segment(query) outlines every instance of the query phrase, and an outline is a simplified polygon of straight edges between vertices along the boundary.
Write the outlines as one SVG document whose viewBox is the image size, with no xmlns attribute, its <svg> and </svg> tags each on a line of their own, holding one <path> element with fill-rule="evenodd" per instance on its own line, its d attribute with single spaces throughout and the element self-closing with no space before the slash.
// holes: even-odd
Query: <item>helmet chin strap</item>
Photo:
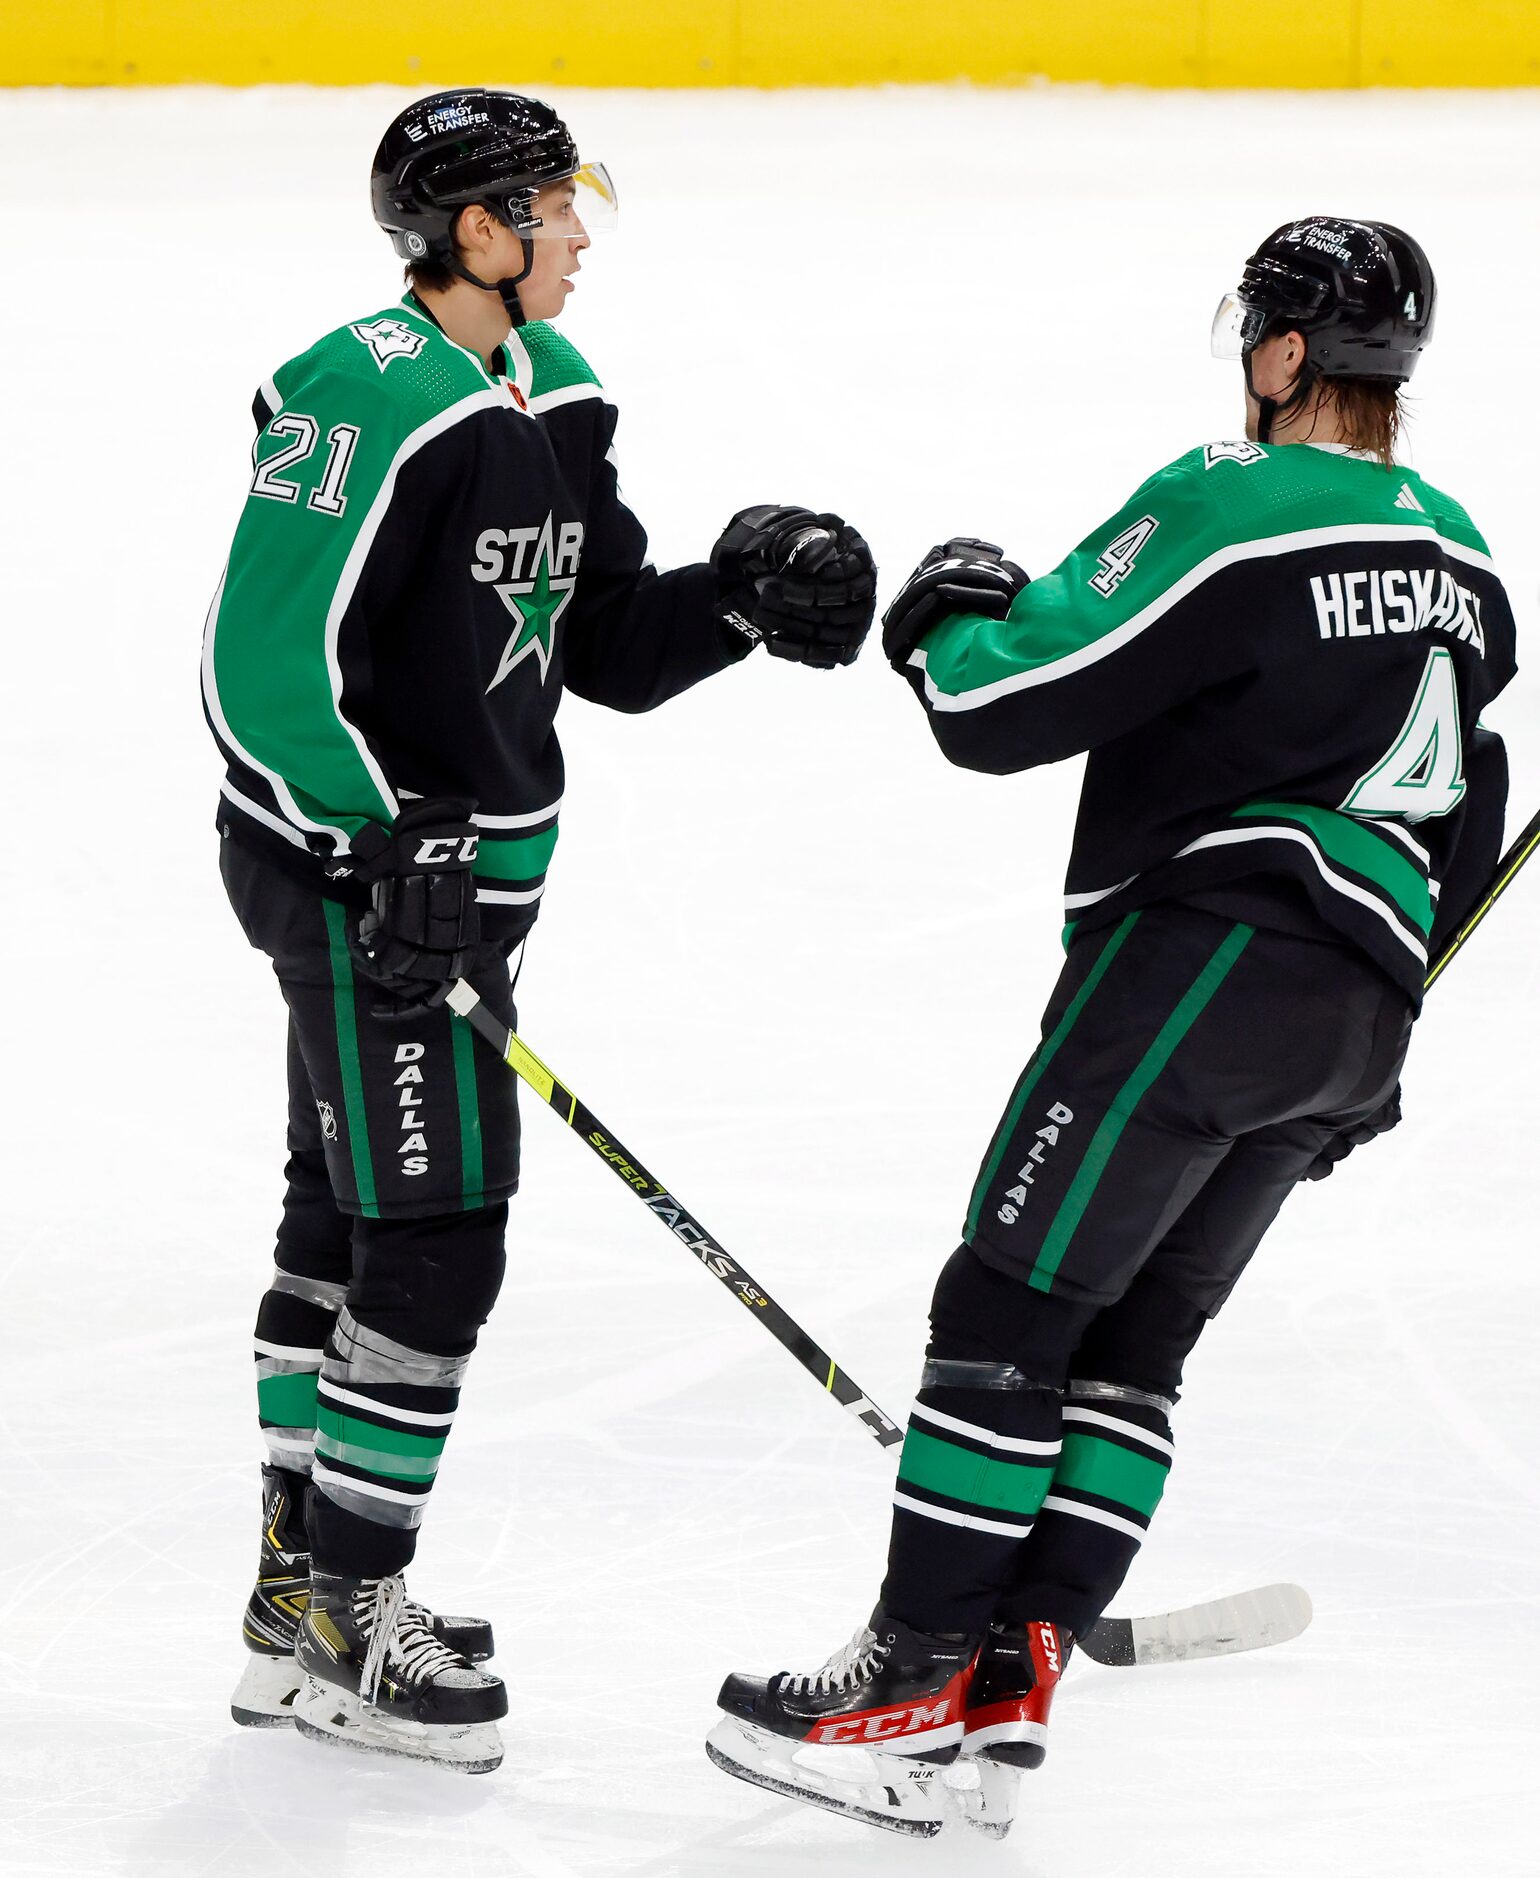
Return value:
<svg viewBox="0 0 1540 1878">
<path fill-rule="evenodd" d="M 1271 441 L 1274 426 L 1280 415 L 1286 419 L 1300 409 L 1314 388 L 1319 375 L 1307 359 L 1301 366 L 1293 391 L 1282 401 L 1260 394 L 1255 387 L 1252 369 L 1252 351 L 1243 354 L 1243 370 L 1247 391 L 1258 407 L 1257 441 L 1265 445 Z"/>
<path fill-rule="evenodd" d="M 487 282 L 468 270 L 453 253 L 445 257 L 445 264 L 454 275 L 483 291 L 496 293 L 500 298 L 513 328 L 517 329 L 526 323 L 526 316 L 518 297 L 517 287 L 532 271 L 535 252 L 533 240 L 520 237 L 520 243 L 525 265 L 517 275 L 505 277 L 495 282 Z"/>
</svg>

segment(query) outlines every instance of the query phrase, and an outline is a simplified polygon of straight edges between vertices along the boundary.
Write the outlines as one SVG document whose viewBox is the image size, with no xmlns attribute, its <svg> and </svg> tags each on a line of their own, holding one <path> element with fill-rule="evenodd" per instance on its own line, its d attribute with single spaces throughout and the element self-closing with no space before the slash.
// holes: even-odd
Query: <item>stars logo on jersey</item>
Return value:
<svg viewBox="0 0 1540 1878">
<path fill-rule="evenodd" d="M 490 584 L 515 622 L 487 691 L 497 688 L 527 657 L 535 659 L 541 684 L 545 682 L 554 650 L 556 628 L 575 587 L 584 533 L 581 522 L 557 524 L 549 513 L 538 528 L 488 529 L 478 536 L 471 577 Z"/>
<path fill-rule="evenodd" d="M 1207 444 L 1204 451 L 1205 468 L 1210 470 L 1222 462 L 1232 462 L 1244 466 L 1263 460 L 1267 454 L 1266 450 L 1255 443 L 1247 441 L 1226 441 Z"/>
<path fill-rule="evenodd" d="M 402 321 L 390 318 L 382 318 L 372 322 L 351 325 L 349 330 L 370 352 L 382 374 L 396 358 L 415 358 L 427 344 L 427 336 Z"/>
</svg>

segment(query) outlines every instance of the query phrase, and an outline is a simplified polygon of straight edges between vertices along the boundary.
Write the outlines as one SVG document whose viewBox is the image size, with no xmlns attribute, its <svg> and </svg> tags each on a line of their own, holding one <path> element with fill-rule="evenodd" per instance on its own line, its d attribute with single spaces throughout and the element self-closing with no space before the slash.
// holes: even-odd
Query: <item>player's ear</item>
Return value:
<svg viewBox="0 0 1540 1878">
<path fill-rule="evenodd" d="M 485 206 L 479 203 L 467 205 L 458 213 L 452 228 L 451 237 L 456 248 L 473 253 L 484 253 L 489 246 L 496 226 L 494 219 Z"/>
</svg>

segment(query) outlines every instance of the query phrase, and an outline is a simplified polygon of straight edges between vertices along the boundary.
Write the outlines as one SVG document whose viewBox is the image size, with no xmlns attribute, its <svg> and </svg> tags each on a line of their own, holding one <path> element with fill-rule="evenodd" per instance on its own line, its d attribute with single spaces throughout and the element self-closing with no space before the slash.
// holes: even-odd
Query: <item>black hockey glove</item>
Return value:
<svg viewBox="0 0 1540 1878">
<path fill-rule="evenodd" d="M 855 661 L 875 613 L 876 572 L 870 549 L 861 536 L 837 515 L 790 507 L 762 506 L 742 511 L 729 523 L 713 549 L 710 565 L 717 581 L 719 613 L 725 624 L 754 641 L 762 638 L 772 655 L 827 669 Z"/>
<path fill-rule="evenodd" d="M 1357 1147 L 1394 1128 L 1402 1119 L 1399 1083 L 1392 1095 L 1378 1110 L 1330 1138 L 1300 1177 L 1306 1180 L 1317 1181 L 1329 1177 L 1337 1165 Z"/>
<path fill-rule="evenodd" d="M 371 822 L 353 839 L 350 862 L 333 870 L 335 877 L 347 873 L 372 889 L 372 905 L 348 940 L 358 971 L 389 994 L 392 1001 L 378 1008 L 378 1015 L 404 1018 L 425 1014 L 441 1004 L 454 980 L 464 974 L 480 935 L 472 867 L 477 851 L 478 834 L 471 820 L 473 802 L 435 797 L 405 804 L 390 831 Z"/>
<path fill-rule="evenodd" d="M 1016 594 L 1029 584 L 1029 577 L 1018 565 L 1004 558 L 1001 547 L 971 538 L 954 538 L 931 549 L 895 596 L 884 615 L 883 646 L 890 663 L 901 670 L 920 640 L 939 620 L 957 613 L 974 613 L 997 619 L 1004 618 Z"/>
</svg>

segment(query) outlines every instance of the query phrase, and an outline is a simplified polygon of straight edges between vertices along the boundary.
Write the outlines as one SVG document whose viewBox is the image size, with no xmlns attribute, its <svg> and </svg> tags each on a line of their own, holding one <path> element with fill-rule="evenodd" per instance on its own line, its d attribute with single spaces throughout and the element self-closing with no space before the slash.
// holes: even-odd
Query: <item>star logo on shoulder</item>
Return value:
<svg viewBox="0 0 1540 1878">
<path fill-rule="evenodd" d="M 348 331 L 369 350 L 381 373 L 397 358 L 416 358 L 428 343 L 427 335 L 400 320 L 386 317 L 371 322 L 351 325 Z"/>
<path fill-rule="evenodd" d="M 517 624 L 507 643 L 487 692 L 499 686 L 526 657 L 534 656 L 543 686 L 550 666 L 557 624 L 571 599 L 577 576 L 555 576 L 551 521 L 548 517 L 538 541 L 531 578 L 495 583 L 494 590 Z"/>
<path fill-rule="evenodd" d="M 1268 452 L 1256 443 L 1248 441 L 1224 441 L 1207 444 L 1204 450 L 1205 469 L 1210 470 L 1227 461 L 1244 467 L 1265 459 Z"/>
</svg>

